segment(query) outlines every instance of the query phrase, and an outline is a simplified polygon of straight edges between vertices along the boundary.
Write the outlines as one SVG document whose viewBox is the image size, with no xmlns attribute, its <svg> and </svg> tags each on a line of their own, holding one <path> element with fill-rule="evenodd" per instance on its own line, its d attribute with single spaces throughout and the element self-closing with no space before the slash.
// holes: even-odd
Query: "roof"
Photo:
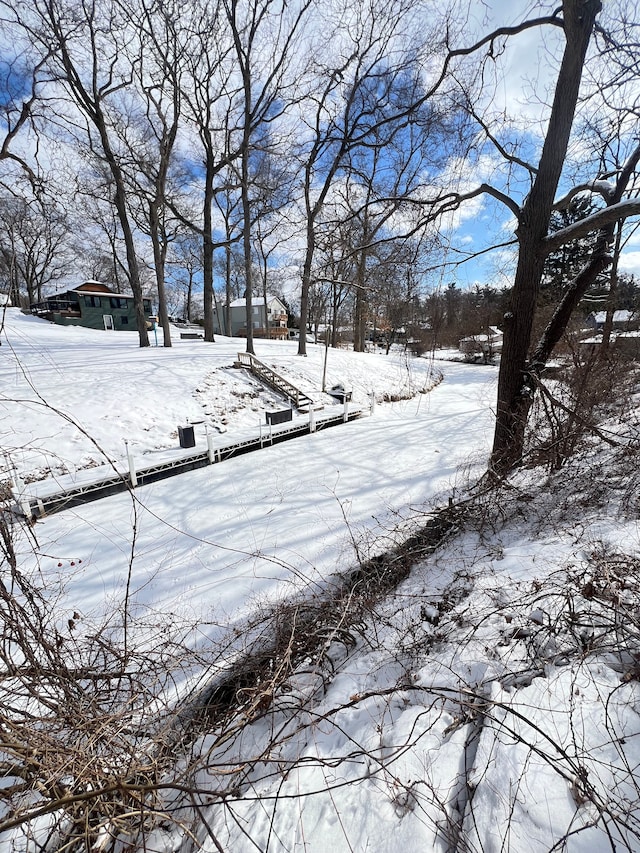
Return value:
<svg viewBox="0 0 640 853">
<path fill-rule="evenodd" d="M 115 292 L 105 284 L 93 280 L 89 280 L 70 290 L 76 291 L 111 294 Z"/>
<path fill-rule="evenodd" d="M 42 301 L 52 300 L 64 298 L 71 293 L 79 293 L 101 295 L 111 295 L 126 298 L 134 298 L 130 295 L 124 294 L 120 294 L 116 292 L 108 286 L 96 281 L 89 280 L 75 287 L 69 287 L 64 290 L 50 293 L 43 297 Z"/>
<path fill-rule="evenodd" d="M 246 298 L 240 298 L 234 300 L 230 303 L 230 307 L 246 307 Z M 276 300 L 284 309 L 285 307 L 279 297 L 268 293 L 266 297 L 267 304 L 270 304 Z M 264 296 L 254 296 L 251 301 L 253 305 L 264 305 Z"/>
<path fill-rule="evenodd" d="M 492 334 L 487 334 L 481 333 L 465 337 L 460 339 L 460 342 L 483 342 L 488 341 L 493 343 L 498 342 L 503 336 L 501 331 L 497 329 L 494 331 L 492 326 Z"/>
<path fill-rule="evenodd" d="M 613 322 L 623 323 L 631 320 L 634 316 L 634 312 L 632 311 L 620 309 L 613 312 Z M 598 312 L 592 312 L 591 316 L 596 323 L 603 323 L 606 321 L 607 311 L 600 311 Z"/>
</svg>

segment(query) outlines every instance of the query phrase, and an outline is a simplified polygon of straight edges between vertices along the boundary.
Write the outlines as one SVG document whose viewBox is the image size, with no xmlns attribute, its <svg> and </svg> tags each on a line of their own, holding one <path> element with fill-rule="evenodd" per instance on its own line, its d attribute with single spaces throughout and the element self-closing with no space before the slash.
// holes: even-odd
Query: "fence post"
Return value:
<svg viewBox="0 0 640 853">
<path fill-rule="evenodd" d="M 375 391 L 370 392 L 370 413 L 372 416 L 375 410 Z"/>
<path fill-rule="evenodd" d="M 132 488 L 137 488 L 137 478 L 133 456 L 129 446 L 128 442 L 125 438 L 125 444 L 130 476 L 131 484 Z"/>
<path fill-rule="evenodd" d="M 344 403 L 343 422 L 346 423 L 348 422 L 348 403 L 347 394 L 345 393 L 344 399 Z"/>
<path fill-rule="evenodd" d="M 213 435 L 209 432 L 207 424 L 205 422 L 205 430 L 209 463 L 212 464 L 215 462 L 215 450 L 213 444 Z"/>
<path fill-rule="evenodd" d="M 313 433 L 316 431 L 315 412 L 312 405 L 309 409 L 309 433 Z"/>
<path fill-rule="evenodd" d="M 9 463 L 9 468 L 11 476 L 10 488 L 25 518 L 28 519 L 31 517 L 31 509 L 30 502 L 26 494 L 25 483 L 19 476 L 16 468 L 11 459 L 8 459 Z"/>
</svg>

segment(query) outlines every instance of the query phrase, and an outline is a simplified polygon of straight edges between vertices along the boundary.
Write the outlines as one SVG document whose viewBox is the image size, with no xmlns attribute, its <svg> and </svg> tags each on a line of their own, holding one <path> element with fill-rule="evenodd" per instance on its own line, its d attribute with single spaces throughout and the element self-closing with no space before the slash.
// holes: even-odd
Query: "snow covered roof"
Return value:
<svg viewBox="0 0 640 853">
<path fill-rule="evenodd" d="M 630 321 L 634 316 L 634 312 L 627 310 L 616 310 L 613 314 L 613 322 L 622 323 Z M 606 320 L 607 311 L 600 311 L 598 312 L 592 312 L 591 316 L 596 323 L 604 323 Z"/>
<path fill-rule="evenodd" d="M 460 343 L 465 342 L 495 342 L 501 339 L 503 335 L 501 331 L 490 326 L 491 330 L 491 334 L 477 334 L 465 337 L 460 339 Z"/>
<path fill-rule="evenodd" d="M 234 300 L 230 303 L 230 307 L 246 307 L 246 298 L 240 298 Z M 284 309 L 285 307 L 281 300 L 276 296 L 268 293 L 266 298 L 268 306 L 276 300 Z M 264 305 L 264 297 L 260 296 L 254 296 L 251 301 L 253 305 Z"/>
</svg>

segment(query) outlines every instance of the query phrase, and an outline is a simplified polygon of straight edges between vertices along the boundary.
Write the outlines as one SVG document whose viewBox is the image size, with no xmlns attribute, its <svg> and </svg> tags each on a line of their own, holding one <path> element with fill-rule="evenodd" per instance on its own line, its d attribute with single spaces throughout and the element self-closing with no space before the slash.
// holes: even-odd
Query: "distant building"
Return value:
<svg viewBox="0 0 640 853">
<path fill-rule="evenodd" d="M 617 310 L 613 312 L 613 328 L 626 331 L 639 329 L 640 321 L 640 317 L 637 313 L 627 310 Z M 586 319 L 586 323 L 589 328 L 599 330 L 603 330 L 605 323 L 607 314 L 606 310 L 597 312 L 591 312 Z"/>
<path fill-rule="evenodd" d="M 118 294 L 106 285 L 95 281 L 88 281 L 75 288 L 48 297 L 40 302 L 31 305 L 31 313 L 60 325 L 74 325 L 96 329 L 137 331 L 137 326 L 133 296 Z M 144 310 L 150 326 L 151 309 L 150 299 L 143 299 Z"/>
<path fill-rule="evenodd" d="M 277 296 L 267 295 L 265 312 L 265 301 L 263 297 L 253 296 L 251 310 L 251 322 L 254 338 L 266 337 L 284 339 L 288 339 L 287 316 L 287 308 Z M 237 299 L 230 303 L 230 316 L 231 330 L 225 331 L 219 318 L 216 314 L 216 325 L 221 334 L 227 334 L 233 337 L 246 337 L 247 333 L 246 299 Z M 219 312 L 224 319 L 225 311 L 223 306 Z"/>
<path fill-rule="evenodd" d="M 495 355 L 501 352 L 503 340 L 503 334 L 501 330 L 492 326 L 487 334 L 477 334 L 466 337 L 459 341 L 459 351 L 463 353 L 468 360 L 474 360 L 477 358 L 482 357 L 484 361 L 488 361 Z"/>
</svg>

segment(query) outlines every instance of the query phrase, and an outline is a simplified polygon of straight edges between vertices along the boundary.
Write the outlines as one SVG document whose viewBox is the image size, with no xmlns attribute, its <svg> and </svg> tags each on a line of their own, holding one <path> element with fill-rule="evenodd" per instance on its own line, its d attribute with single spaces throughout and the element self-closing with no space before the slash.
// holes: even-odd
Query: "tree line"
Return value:
<svg viewBox="0 0 640 853">
<path fill-rule="evenodd" d="M 214 341 L 214 317 L 239 293 L 247 298 L 247 350 L 253 352 L 251 304 L 271 291 L 294 293 L 301 317 L 298 353 L 303 356 L 312 326 L 327 326 L 334 341 L 347 315 L 358 352 L 379 324 L 386 332 L 413 324 L 432 295 L 432 325 L 438 320 L 438 300 L 462 263 L 495 247 L 512 271 L 495 320 L 504 330 L 492 468 L 498 473 L 517 462 L 536 380 L 583 297 L 607 277 L 614 288 L 617 259 L 638 211 L 637 31 L 633 10 L 618 2 L 602 11 L 599 0 L 566 0 L 556 9 L 542 3 L 515 23 L 473 24 L 473 4 L 434 5 L 403 0 L 319 4 L 310 0 L 193 1 L 157 0 L 0 0 L 1 27 L 6 59 L 1 63 L 2 97 L 0 264 L 15 301 L 33 302 L 81 261 L 87 277 L 105 279 L 134 295 L 140 346 L 149 345 L 142 296 L 155 295 L 165 346 L 171 346 L 169 320 L 179 288 L 182 313 L 191 313 L 195 290 L 201 289 L 205 340 Z M 505 59 L 511 46 L 535 33 L 544 32 L 550 78 L 530 95 L 541 103 L 535 128 L 497 101 L 511 74 Z M 456 219 L 478 203 L 510 219 L 502 242 L 489 230 L 485 246 L 456 244 Z M 539 330 L 541 305 L 553 307 Z"/>
</svg>

